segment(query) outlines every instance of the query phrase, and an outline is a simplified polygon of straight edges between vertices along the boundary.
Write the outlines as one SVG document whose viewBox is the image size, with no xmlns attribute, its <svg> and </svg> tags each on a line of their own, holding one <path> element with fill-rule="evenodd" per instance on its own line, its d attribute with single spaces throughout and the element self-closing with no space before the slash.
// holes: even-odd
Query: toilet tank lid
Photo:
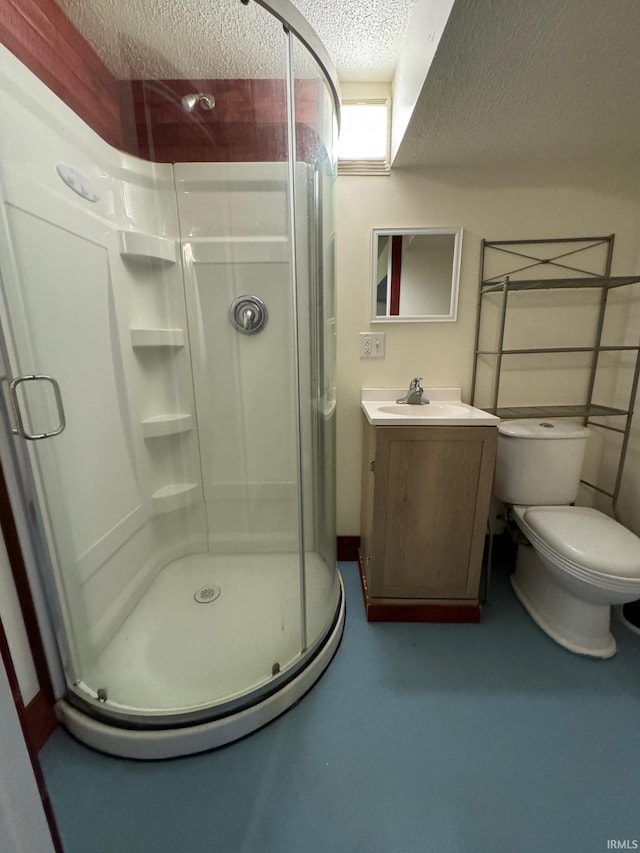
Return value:
<svg viewBox="0 0 640 853">
<path fill-rule="evenodd" d="M 580 566 L 616 576 L 636 578 L 640 576 L 640 539 L 623 525 L 594 508 L 570 506 L 529 507 L 524 510 L 524 522 L 563 557 Z"/>
<path fill-rule="evenodd" d="M 589 430 L 584 426 L 562 420 L 539 418 L 541 419 L 525 419 L 503 420 L 499 424 L 498 429 L 500 434 L 512 437 L 538 439 L 563 439 L 588 438 Z"/>
</svg>

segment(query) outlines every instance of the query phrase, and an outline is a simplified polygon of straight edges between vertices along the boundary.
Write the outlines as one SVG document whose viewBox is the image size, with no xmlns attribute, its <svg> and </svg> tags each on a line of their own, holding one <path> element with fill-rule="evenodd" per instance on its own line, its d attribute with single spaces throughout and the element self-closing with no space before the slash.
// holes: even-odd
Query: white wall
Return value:
<svg viewBox="0 0 640 853">
<path fill-rule="evenodd" d="M 634 274 L 640 245 L 640 191 L 634 171 L 623 164 L 612 167 L 607 161 L 594 164 L 560 163 L 528 166 L 521 164 L 504 169 L 396 170 L 388 177 L 340 176 L 337 190 L 338 369 L 338 535 L 358 535 L 359 528 L 361 444 L 362 416 L 358 405 L 361 387 L 405 386 L 412 375 L 424 376 L 424 386 L 461 386 L 464 401 L 469 400 L 472 372 L 481 239 L 517 239 L 616 234 L 613 274 Z M 460 226 L 464 228 L 458 319 L 456 323 L 379 325 L 374 330 L 386 332 L 386 356 L 384 360 L 359 360 L 357 332 L 369 330 L 371 228 L 428 227 Z M 640 464 L 625 471 L 625 500 L 640 480 Z M 549 368 L 537 371 L 537 381 L 547 384 Z M 568 317 L 576 316 L 570 304 L 565 307 Z M 576 325 L 591 322 L 581 316 Z"/>
</svg>

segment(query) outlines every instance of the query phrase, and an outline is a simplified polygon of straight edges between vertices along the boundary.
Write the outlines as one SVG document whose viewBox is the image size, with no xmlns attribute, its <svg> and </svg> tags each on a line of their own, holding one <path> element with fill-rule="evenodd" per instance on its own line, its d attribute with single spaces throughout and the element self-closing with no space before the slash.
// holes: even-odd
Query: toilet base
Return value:
<svg viewBox="0 0 640 853">
<path fill-rule="evenodd" d="M 616 642 L 610 630 L 611 605 L 595 604 L 581 600 L 562 587 L 544 564 L 532 547 L 521 547 L 518 551 L 515 571 L 511 578 L 511 584 L 516 595 L 536 624 L 557 643 L 572 652 L 592 657 L 609 658 L 616 654 Z"/>
</svg>

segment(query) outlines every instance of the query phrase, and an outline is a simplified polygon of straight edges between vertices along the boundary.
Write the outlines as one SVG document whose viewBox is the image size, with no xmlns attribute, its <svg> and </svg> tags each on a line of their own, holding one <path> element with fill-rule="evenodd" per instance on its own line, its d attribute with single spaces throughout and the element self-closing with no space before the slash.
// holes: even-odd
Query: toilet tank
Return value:
<svg viewBox="0 0 640 853">
<path fill-rule="evenodd" d="M 499 427 L 494 489 L 495 496 L 504 503 L 528 505 L 558 505 L 569 504 L 576 500 L 589 431 L 586 427 L 559 420 L 523 420 L 503 420 Z"/>
</svg>

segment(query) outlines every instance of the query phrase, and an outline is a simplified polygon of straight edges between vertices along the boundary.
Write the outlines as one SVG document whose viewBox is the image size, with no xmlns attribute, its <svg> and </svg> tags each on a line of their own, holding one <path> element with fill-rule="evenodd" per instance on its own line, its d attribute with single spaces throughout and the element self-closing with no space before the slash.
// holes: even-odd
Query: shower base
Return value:
<svg viewBox="0 0 640 853">
<path fill-rule="evenodd" d="M 214 748 L 248 734 L 273 719 L 297 701 L 313 685 L 330 662 L 338 646 L 344 625 L 344 594 L 335 595 L 335 577 L 316 553 L 306 553 L 306 627 L 311 649 L 302 656 L 301 589 L 297 553 L 259 555 L 189 555 L 166 566 L 91 668 L 86 669 L 71 701 L 61 700 L 56 707 L 59 719 L 78 739 L 102 751 L 131 758 L 166 758 Z M 98 691 L 106 701 L 98 703 Z M 328 606 L 332 597 L 337 605 Z"/>
</svg>

